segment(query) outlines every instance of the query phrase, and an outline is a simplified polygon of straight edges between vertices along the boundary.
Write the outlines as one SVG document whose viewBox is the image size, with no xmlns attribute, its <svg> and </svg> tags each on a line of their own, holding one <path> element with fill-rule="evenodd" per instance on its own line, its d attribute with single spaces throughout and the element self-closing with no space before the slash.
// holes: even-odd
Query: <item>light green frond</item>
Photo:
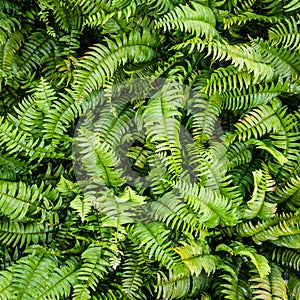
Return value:
<svg viewBox="0 0 300 300">
<path fill-rule="evenodd" d="M 147 224 L 145 223 L 136 223 L 132 228 L 132 237 L 138 240 L 139 247 L 141 247 L 145 253 L 147 253 L 149 257 L 154 259 L 159 262 L 164 266 L 169 269 L 171 269 L 178 259 L 174 254 L 171 247 L 171 242 L 168 238 L 170 231 L 166 229 L 164 223 L 158 222 L 152 222 Z"/>
<path fill-rule="evenodd" d="M 264 220 L 268 220 L 268 219 L 273 217 L 276 211 L 276 204 L 265 201 L 266 193 L 270 191 L 274 190 L 275 181 L 272 178 L 269 173 L 267 166 L 263 164 L 263 169 L 253 172 L 254 182 L 254 188 L 253 193 L 250 200 L 246 203 L 246 207 L 243 213 L 243 218 L 248 219 L 252 219 L 258 217 Z"/>
<path fill-rule="evenodd" d="M 274 299 L 283 300 L 288 300 L 287 287 L 286 283 L 283 277 L 282 278 L 282 273 L 278 266 L 274 264 L 270 264 L 271 270 L 270 275 L 264 278 L 257 277 L 256 270 L 252 270 L 253 276 L 249 280 L 252 284 L 251 286 L 253 298 L 251 299 L 259 299 L 270 300 Z"/>
<path fill-rule="evenodd" d="M 162 272 L 160 272 L 156 275 L 158 276 L 156 290 L 158 298 L 173 299 L 179 299 L 184 297 L 184 299 L 189 299 L 186 297 L 190 296 L 197 295 L 201 289 L 203 291 L 210 282 L 209 278 L 206 274 L 202 273 L 198 277 L 194 275 L 191 276 L 189 268 L 183 264 L 177 264 L 171 269 L 169 269 L 168 276 Z"/>
<path fill-rule="evenodd" d="M 197 278 L 203 270 L 209 275 L 215 271 L 219 262 L 219 257 L 215 256 L 210 253 L 210 249 L 207 244 L 200 240 L 192 240 L 187 243 L 182 241 L 182 246 L 173 248 L 174 251 L 180 255 L 182 262 L 189 268 L 191 276 L 195 275 Z"/>
<path fill-rule="evenodd" d="M 173 10 L 156 21 L 156 28 L 162 28 L 166 31 L 179 30 L 183 32 L 190 33 L 194 34 L 199 37 L 204 35 L 207 39 L 211 39 L 218 35 L 218 31 L 216 29 L 216 20 L 213 11 L 208 7 L 195 2 L 192 2 L 193 9 L 187 5 L 179 5 Z"/>
<path fill-rule="evenodd" d="M 264 241 L 269 241 L 273 242 L 277 245 L 277 239 L 279 245 L 283 242 L 283 245 L 288 247 L 295 248 L 299 242 L 300 232 L 300 224 L 299 222 L 300 216 L 296 214 L 284 214 L 280 215 L 276 215 L 273 219 L 266 220 L 262 222 L 259 222 L 255 225 L 250 222 L 248 223 L 243 223 L 237 226 L 236 231 L 243 237 L 251 237 L 255 243 L 260 244 Z"/>
<path fill-rule="evenodd" d="M 112 190 L 107 191 L 103 196 L 94 200 L 94 204 L 96 209 L 98 210 L 104 215 L 101 220 L 103 227 L 114 227 L 120 230 L 125 229 L 124 226 L 126 224 L 134 223 L 134 221 L 138 219 L 142 211 L 142 207 L 145 203 L 144 201 L 147 197 L 143 197 L 136 194 L 136 192 L 129 187 L 126 187 L 123 193 L 119 196 L 114 195 Z"/>
<path fill-rule="evenodd" d="M 272 79 L 274 71 L 271 65 L 264 63 L 260 54 L 256 51 L 248 44 L 239 44 L 231 45 L 224 40 L 219 41 L 215 40 L 210 41 L 202 40 L 199 38 L 194 38 L 182 43 L 177 45 L 172 48 L 178 50 L 186 47 L 190 48 L 190 53 L 196 48 L 199 52 L 203 52 L 206 48 L 207 56 L 211 56 L 213 60 L 224 61 L 231 61 L 231 64 L 239 70 L 239 71 L 245 69 L 252 73 L 256 80 L 268 80 Z"/>
<path fill-rule="evenodd" d="M 239 70 L 235 67 L 231 65 L 225 68 L 221 67 L 215 70 L 210 77 L 206 85 L 201 91 L 205 93 L 214 94 L 228 91 L 229 90 L 234 90 L 236 89 L 241 90 L 243 87 L 247 89 L 250 85 L 254 83 L 254 78 L 247 71 L 243 70 Z"/>
<path fill-rule="evenodd" d="M 175 186 L 179 193 L 193 210 L 199 214 L 199 218 L 200 222 L 204 223 L 208 227 L 215 227 L 221 224 L 235 225 L 237 221 L 237 216 L 236 211 L 232 204 L 229 200 L 219 193 L 211 190 L 205 187 L 183 181 L 178 181 Z"/>
<path fill-rule="evenodd" d="M 107 269 L 109 267 L 109 263 L 106 259 L 107 251 L 98 246 L 91 245 L 89 248 L 84 251 L 81 255 L 83 262 L 79 270 L 77 275 L 78 279 L 78 283 L 74 287 L 72 299 L 77 300 L 86 300 L 91 299 L 91 290 L 95 291 L 100 280 L 104 278 L 104 275 L 108 272 Z"/>
<path fill-rule="evenodd" d="M 235 131 L 227 138 L 229 143 L 234 140 L 245 141 L 253 137 L 258 138 L 268 133 L 274 133 L 278 132 L 281 128 L 281 124 L 280 119 L 276 116 L 276 111 L 278 108 L 279 102 L 271 102 L 271 105 L 261 105 L 253 109 L 246 115 L 235 124 Z"/>
<path fill-rule="evenodd" d="M 241 26 L 245 24 L 246 22 L 250 22 L 254 20 L 262 22 L 270 23 L 274 23 L 279 21 L 281 18 L 276 16 L 272 16 L 260 15 L 250 11 L 246 11 L 242 13 L 237 15 L 233 15 L 223 19 L 224 27 L 226 29 L 228 29 L 235 25 Z"/>
</svg>

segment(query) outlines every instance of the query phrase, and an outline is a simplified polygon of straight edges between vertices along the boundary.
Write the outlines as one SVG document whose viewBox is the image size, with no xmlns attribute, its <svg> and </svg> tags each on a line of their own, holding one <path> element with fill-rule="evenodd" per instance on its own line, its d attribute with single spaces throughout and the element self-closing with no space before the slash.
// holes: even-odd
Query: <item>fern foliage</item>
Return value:
<svg viewBox="0 0 300 300">
<path fill-rule="evenodd" d="M 300 18 L 300 5 L 298 0 L 197 0 L 193 1 L 183 0 L 102 0 L 1 0 L 0 8 L 0 299 L 74 300 L 223 299 L 299 299 L 300 291 L 300 125 Z"/>
</svg>

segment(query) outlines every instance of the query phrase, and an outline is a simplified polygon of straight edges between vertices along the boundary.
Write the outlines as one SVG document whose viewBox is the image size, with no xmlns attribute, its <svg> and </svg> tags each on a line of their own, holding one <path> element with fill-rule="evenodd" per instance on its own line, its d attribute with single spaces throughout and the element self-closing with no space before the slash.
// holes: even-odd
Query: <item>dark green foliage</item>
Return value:
<svg viewBox="0 0 300 300">
<path fill-rule="evenodd" d="M 129 300 L 142 299 L 271 299 L 300 299 L 300 27 L 300 5 L 298 0 L 160 0 L 156 1 L 126 0 L 1 0 L 0 5 L 0 295 L 0 300 L 27 299 Z"/>
</svg>

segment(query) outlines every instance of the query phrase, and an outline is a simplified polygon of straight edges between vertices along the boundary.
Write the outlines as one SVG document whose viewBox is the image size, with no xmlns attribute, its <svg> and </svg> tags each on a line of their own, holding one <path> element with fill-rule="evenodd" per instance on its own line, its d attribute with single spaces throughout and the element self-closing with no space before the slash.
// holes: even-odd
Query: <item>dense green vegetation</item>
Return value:
<svg viewBox="0 0 300 300">
<path fill-rule="evenodd" d="M 148 0 L 0 0 L 0 267 L 0 299 L 77 299 L 233 299 L 300 299 L 300 55 L 300 3 L 296 0 Z"/>
</svg>

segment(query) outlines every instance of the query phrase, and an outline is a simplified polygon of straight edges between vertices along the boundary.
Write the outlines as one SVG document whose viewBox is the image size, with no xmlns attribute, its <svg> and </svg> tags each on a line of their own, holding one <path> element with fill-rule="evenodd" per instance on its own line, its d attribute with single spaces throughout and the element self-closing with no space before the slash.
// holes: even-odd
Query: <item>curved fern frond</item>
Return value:
<svg viewBox="0 0 300 300">
<path fill-rule="evenodd" d="M 294 50 L 290 50 L 283 48 L 274 47 L 270 47 L 269 43 L 266 42 L 260 39 L 261 40 L 252 40 L 253 48 L 257 50 L 261 54 L 262 58 L 266 63 L 271 65 L 274 69 L 275 74 L 280 78 L 291 77 L 292 82 L 299 79 L 300 73 L 300 66 L 299 53 Z"/>
<path fill-rule="evenodd" d="M 254 182 L 254 188 L 253 193 L 251 198 L 246 205 L 247 207 L 243 213 L 243 218 L 248 219 L 252 219 L 256 217 L 266 220 L 273 217 L 276 211 L 276 204 L 270 203 L 264 200 L 268 191 L 273 191 L 275 183 L 269 173 L 267 166 L 263 164 L 263 169 L 253 172 Z"/>
<path fill-rule="evenodd" d="M 288 80 L 283 83 L 277 82 L 276 84 L 272 82 L 265 85 L 251 85 L 247 88 L 242 88 L 241 90 L 237 90 L 231 89 L 220 94 L 220 98 L 222 99 L 223 107 L 224 109 L 233 110 L 243 109 L 244 110 L 248 110 L 256 106 L 261 106 L 259 105 L 267 104 L 281 94 L 288 91 L 289 87 L 289 82 Z M 220 90 L 224 87 L 220 84 Z"/>
<path fill-rule="evenodd" d="M 204 234 L 198 223 L 198 217 L 196 213 L 191 210 L 183 200 L 175 193 L 171 191 L 172 192 L 167 193 L 160 198 L 155 200 L 156 201 L 151 202 L 151 211 L 155 219 L 159 221 L 163 222 L 172 229 L 181 230 L 185 232 L 191 233 L 196 236 L 202 235 Z"/>
<path fill-rule="evenodd" d="M 278 132 L 281 128 L 281 124 L 280 120 L 276 114 L 277 109 L 278 111 L 279 102 L 272 101 L 270 105 L 261 105 L 256 108 L 252 109 L 244 118 L 239 120 L 235 125 L 235 132 L 228 136 L 228 142 L 233 141 L 237 139 L 240 141 L 245 141 L 253 136 L 257 139 L 257 138 L 261 137 L 267 133 Z"/>
<path fill-rule="evenodd" d="M 44 60 L 50 56 L 52 52 L 55 47 L 55 44 L 51 37 L 44 31 L 38 31 L 31 34 L 28 39 L 24 44 L 20 51 L 20 67 L 19 74 L 22 76 L 33 70 L 38 68 L 42 64 L 43 60 Z"/>
<path fill-rule="evenodd" d="M 228 224 L 232 225 L 236 224 L 238 219 L 235 208 L 229 200 L 219 193 L 198 185 L 186 182 L 181 180 L 177 182 L 174 186 L 189 205 L 195 212 L 199 213 L 199 220 L 203 223 L 208 227 L 215 227 L 219 225 L 219 223 L 224 224 Z"/>
<path fill-rule="evenodd" d="M 41 159 L 51 156 L 49 147 L 45 145 L 43 140 L 36 139 L 30 134 L 26 132 L 14 127 L 14 125 L 7 121 L 3 121 L 3 116 L 0 120 L 0 126 L 1 130 L 0 134 L 1 140 L 1 144 L 5 146 L 8 154 L 13 155 L 22 151 L 24 155 L 30 157 L 30 160 L 33 160 L 37 158 Z"/>
<path fill-rule="evenodd" d="M 281 18 L 277 16 L 272 16 L 260 15 L 250 11 L 246 11 L 242 13 L 237 15 L 233 15 L 223 19 L 224 27 L 224 29 L 228 29 L 235 25 L 240 26 L 245 24 L 250 21 L 256 20 L 262 22 L 275 23 L 281 20 Z"/>
<path fill-rule="evenodd" d="M 178 109 L 182 106 L 182 95 L 179 95 L 177 89 L 172 89 L 167 85 L 154 95 L 152 96 L 143 113 L 143 120 L 147 135 L 151 142 L 156 145 L 156 152 L 161 158 L 172 173 L 176 176 L 178 176 L 182 168 L 182 162 L 179 131 L 180 133 L 180 120 L 181 114 Z M 166 155 L 169 150 L 171 155 Z"/>
<path fill-rule="evenodd" d="M 224 40 L 219 41 L 215 40 L 210 41 L 202 40 L 199 38 L 194 38 L 182 43 L 172 47 L 175 49 L 181 49 L 186 47 L 190 48 L 190 53 L 196 48 L 199 52 L 203 52 L 207 47 L 207 56 L 211 56 L 213 60 L 227 61 L 231 61 L 232 65 L 239 70 L 245 69 L 252 73 L 256 80 L 268 80 L 272 79 L 274 71 L 271 66 L 263 62 L 261 55 L 250 46 L 247 44 L 235 45 L 231 45 Z"/>
<path fill-rule="evenodd" d="M 299 222 L 300 218 L 299 214 L 283 214 L 281 215 L 277 215 L 272 219 L 267 220 L 262 222 L 259 222 L 255 225 L 250 222 L 248 223 L 243 223 L 237 226 L 236 231 L 243 237 L 252 237 L 254 242 L 260 244 L 264 241 L 268 240 L 276 244 L 280 245 L 282 242 L 284 246 L 293 248 L 297 247 L 297 243 L 299 243 L 300 229 L 300 224 Z"/>
<path fill-rule="evenodd" d="M 169 269 L 168 276 L 161 272 L 157 273 L 157 278 L 158 276 L 156 290 L 158 298 L 171 299 L 179 299 L 184 297 L 185 299 L 189 296 L 197 295 L 200 291 L 205 289 L 210 282 L 209 278 L 206 274 L 202 273 L 198 277 L 194 275 L 191 277 L 190 271 L 186 265 L 182 264 L 177 264 L 171 269 Z"/>
<path fill-rule="evenodd" d="M 116 156 L 115 152 L 111 150 L 110 146 L 106 143 L 102 143 L 99 137 L 95 133 L 83 128 L 78 131 L 78 135 L 75 140 L 75 150 L 77 169 L 77 175 L 82 173 L 91 178 L 99 178 L 109 187 L 114 187 L 122 185 L 123 181 L 121 177 L 122 172 L 119 168 L 120 163 L 120 159 Z"/>
<path fill-rule="evenodd" d="M 224 299 L 233 300 L 241 299 L 245 300 L 250 298 L 251 294 L 250 288 L 248 284 L 248 275 L 244 265 L 242 264 L 242 260 L 240 257 L 236 257 L 233 259 L 224 259 L 223 263 L 220 264 L 219 267 L 221 269 L 218 273 L 218 277 L 216 279 L 213 284 L 214 296 L 218 297 L 224 297 Z"/>
<path fill-rule="evenodd" d="M 179 30 L 188 33 L 194 34 L 199 37 L 204 35 L 206 39 L 211 39 L 218 36 L 218 32 L 216 29 L 216 20 L 213 11 L 208 7 L 195 2 L 191 2 L 193 9 L 186 5 L 185 6 L 181 5 L 177 6 L 174 10 L 155 21 L 156 28 L 162 28 L 166 31 L 167 30 Z"/>
<path fill-rule="evenodd" d="M 300 48 L 300 38 L 299 25 L 299 21 L 295 17 L 291 16 L 290 19 L 285 19 L 275 26 L 268 31 L 269 35 L 269 41 L 270 41 L 272 45 L 276 46 L 280 45 L 284 48 L 289 48 L 287 49 L 298 51 Z"/>
<path fill-rule="evenodd" d="M 174 251 L 180 255 L 182 261 L 189 269 L 192 276 L 195 274 L 196 277 L 198 277 L 203 269 L 208 275 L 216 270 L 219 262 L 219 257 L 211 254 L 209 246 L 201 240 L 192 240 L 187 243 L 182 241 L 182 246 L 173 248 Z"/>
<path fill-rule="evenodd" d="M 91 48 L 91 51 L 87 52 L 85 57 L 79 60 L 74 76 L 75 79 L 73 87 L 76 95 L 76 99 L 85 98 L 93 91 L 100 89 L 105 81 L 111 78 L 118 67 L 129 62 L 137 63 L 154 59 L 157 55 L 156 49 L 159 45 L 159 40 L 157 35 L 145 29 L 141 33 L 137 31 L 132 31 L 127 37 L 125 34 L 120 38 L 116 38 L 115 41 L 107 40 L 107 47 L 103 45 L 97 44 Z"/>
</svg>

